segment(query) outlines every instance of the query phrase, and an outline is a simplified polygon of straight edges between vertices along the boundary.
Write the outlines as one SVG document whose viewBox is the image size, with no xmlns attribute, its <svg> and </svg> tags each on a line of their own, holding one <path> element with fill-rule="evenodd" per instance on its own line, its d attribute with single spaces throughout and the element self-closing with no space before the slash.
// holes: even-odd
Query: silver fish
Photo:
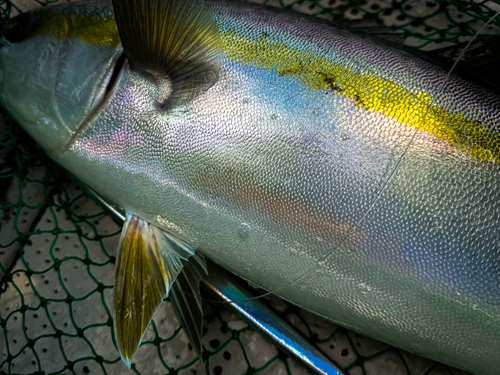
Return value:
<svg viewBox="0 0 500 375">
<path fill-rule="evenodd" d="M 405 51 L 321 21 L 259 6 L 225 1 L 177 0 L 118 0 L 49 7 L 19 16 L 5 29 L 0 52 L 0 102 L 53 159 L 74 174 L 99 195 L 125 209 L 127 216 L 119 246 L 115 294 L 115 328 L 121 356 L 128 365 L 156 308 L 168 293 L 196 349 L 201 351 L 201 307 L 198 282 L 206 271 L 203 254 L 244 278 L 330 320 L 377 339 L 478 374 L 496 374 L 500 366 L 500 101 L 499 95 L 452 74 L 446 81 L 446 71 Z"/>
</svg>

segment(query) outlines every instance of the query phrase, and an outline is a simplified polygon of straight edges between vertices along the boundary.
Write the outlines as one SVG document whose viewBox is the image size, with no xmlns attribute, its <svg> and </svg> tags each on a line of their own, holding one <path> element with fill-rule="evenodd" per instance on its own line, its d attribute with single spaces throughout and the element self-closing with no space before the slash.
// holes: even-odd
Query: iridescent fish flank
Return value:
<svg viewBox="0 0 500 375">
<path fill-rule="evenodd" d="M 284 11 L 230 1 L 172 0 L 116 0 L 86 2 L 50 8 L 56 18 L 49 28 L 36 13 L 12 22 L 24 22 L 32 35 L 15 41 L 5 37 L 0 52 L 0 102 L 53 159 L 75 175 L 103 199 L 122 207 L 127 214 L 117 255 L 114 307 L 116 342 L 124 362 L 130 366 L 149 320 L 167 294 L 196 352 L 202 351 L 200 281 L 206 271 L 204 255 L 236 274 L 296 304 L 354 330 L 402 348 L 478 374 L 497 374 L 500 363 L 500 99 L 499 95 L 435 65 L 407 51 L 331 24 Z M 116 36 L 113 13 L 122 44 L 115 47 Z M 78 15 L 93 18 L 88 29 Z M 103 27 L 102 39 L 95 38 L 99 24 Z"/>
</svg>

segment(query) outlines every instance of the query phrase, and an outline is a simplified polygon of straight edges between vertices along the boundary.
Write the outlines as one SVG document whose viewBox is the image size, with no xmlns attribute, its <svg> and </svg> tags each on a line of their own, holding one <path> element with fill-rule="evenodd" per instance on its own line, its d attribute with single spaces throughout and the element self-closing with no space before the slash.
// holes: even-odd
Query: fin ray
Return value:
<svg viewBox="0 0 500 375">
<path fill-rule="evenodd" d="M 133 69 L 144 73 L 155 80 L 159 86 L 172 88 L 168 90 L 160 91 L 158 101 L 162 107 L 169 108 L 188 101 L 200 93 L 206 90 L 216 82 L 219 76 L 222 52 L 222 44 L 219 31 L 203 0 L 113 0 L 113 4 L 117 25 L 125 52 Z"/>
<path fill-rule="evenodd" d="M 181 271 L 185 261 L 195 253 L 186 243 L 169 234 L 134 215 L 127 214 L 119 246 L 117 266 L 116 265 L 114 307 L 114 322 L 117 345 L 121 356 L 125 363 L 130 367 L 132 357 L 135 353 L 154 313 L 164 298 L 169 292 L 174 282 Z"/>
<path fill-rule="evenodd" d="M 202 331 L 203 315 L 200 290 L 200 283 L 204 275 L 207 275 L 207 267 L 205 259 L 201 254 L 197 253 L 188 262 L 184 262 L 184 268 L 174 284 L 170 294 L 170 299 L 175 312 L 193 347 L 197 355 L 201 357 L 202 351 Z"/>
</svg>

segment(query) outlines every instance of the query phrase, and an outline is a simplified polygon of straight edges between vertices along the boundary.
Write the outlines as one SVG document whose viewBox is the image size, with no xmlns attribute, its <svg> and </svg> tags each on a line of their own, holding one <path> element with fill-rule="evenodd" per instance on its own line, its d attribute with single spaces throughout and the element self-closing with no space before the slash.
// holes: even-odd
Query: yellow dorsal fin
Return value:
<svg viewBox="0 0 500 375">
<path fill-rule="evenodd" d="M 159 108 L 166 109 L 187 101 L 211 86 L 218 80 L 222 53 L 222 44 L 219 31 L 203 0 L 112 0 L 118 29 L 125 52 L 128 58 L 132 69 L 143 73 L 156 82 L 160 89 Z"/>
<path fill-rule="evenodd" d="M 138 348 L 146 329 L 156 310 L 162 301 L 168 294 L 173 284 L 183 267 L 183 263 L 195 253 L 187 244 L 155 226 L 133 215 L 128 214 L 123 229 L 119 246 L 115 280 L 114 311 L 114 323 L 117 345 L 123 361 L 130 367 L 132 358 Z"/>
</svg>

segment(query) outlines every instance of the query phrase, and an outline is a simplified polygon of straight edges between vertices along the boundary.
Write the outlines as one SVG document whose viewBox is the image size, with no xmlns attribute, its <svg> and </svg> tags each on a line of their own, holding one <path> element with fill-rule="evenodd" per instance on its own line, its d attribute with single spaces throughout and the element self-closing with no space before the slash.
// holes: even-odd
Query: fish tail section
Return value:
<svg viewBox="0 0 500 375">
<path fill-rule="evenodd" d="M 114 311 L 114 324 L 117 346 L 123 360 L 130 369 L 132 358 L 138 348 L 146 329 L 156 310 L 162 301 L 168 294 L 174 282 L 182 269 L 184 262 L 195 253 L 187 244 L 134 215 L 128 214 L 124 225 L 119 246 L 115 280 Z"/>
</svg>

